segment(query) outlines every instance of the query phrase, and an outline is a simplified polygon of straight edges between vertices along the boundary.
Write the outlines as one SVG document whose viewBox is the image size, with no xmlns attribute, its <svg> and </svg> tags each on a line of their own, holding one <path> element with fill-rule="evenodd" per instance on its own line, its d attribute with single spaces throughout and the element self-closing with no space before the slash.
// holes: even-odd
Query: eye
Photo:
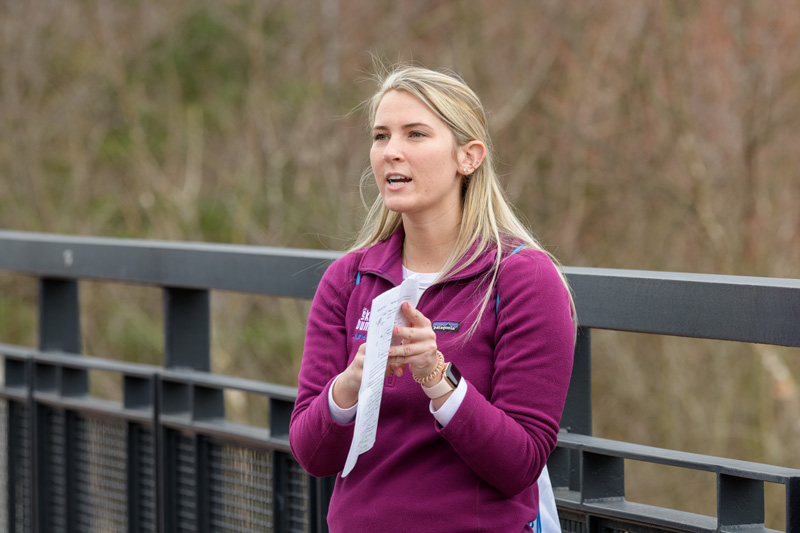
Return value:
<svg viewBox="0 0 800 533">
<path fill-rule="evenodd" d="M 373 135 L 373 141 L 379 141 L 388 139 L 388 136 L 384 133 L 376 133 L 374 134 Z"/>
<path fill-rule="evenodd" d="M 415 138 L 419 138 L 426 137 L 425 133 L 418 131 L 411 131 L 409 135 L 410 137 Z"/>
</svg>

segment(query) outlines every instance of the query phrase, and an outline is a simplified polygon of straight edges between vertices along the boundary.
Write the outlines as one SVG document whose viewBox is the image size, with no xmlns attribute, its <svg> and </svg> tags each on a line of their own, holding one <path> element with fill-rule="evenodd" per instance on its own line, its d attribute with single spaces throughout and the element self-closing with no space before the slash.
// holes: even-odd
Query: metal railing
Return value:
<svg viewBox="0 0 800 533">
<path fill-rule="evenodd" d="M 37 277 L 39 286 L 39 347 L 0 346 L 4 372 L 0 394 L 0 531 L 326 531 L 325 518 L 332 480 L 309 477 L 292 458 L 288 445 L 288 422 L 296 392 L 293 388 L 210 373 L 210 291 L 220 290 L 310 299 L 326 266 L 340 254 L 316 251 L 225 245 L 94 238 L 0 231 L 0 269 Z M 800 531 L 800 471 L 600 439 L 591 436 L 591 329 L 608 329 L 800 347 L 800 281 L 791 280 L 577 268 L 567 268 L 581 320 L 572 379 L 557 449 L 548 462 L 564 531 L 713 531 L 764 530 L 764 481 L 785 485 L 787 531 Z M 131 364 L 81 355 L 78 286 L 82 279 L 161 287 L 164 297 L 164 366 Z M 629 502 L 625 499 L 624 461 L 641 461 L 715 473 L 717 480 L 717 516 L 710 517 Z M 225 418 L 224 397 L 229 390 L 263 397 L 269 406 L 267 428 L 233 423 Z M 123 394 L 120 402 L 103 401 L 89 394 L 88 377 L 94 371 L 118 376 Z"/>
</svg>

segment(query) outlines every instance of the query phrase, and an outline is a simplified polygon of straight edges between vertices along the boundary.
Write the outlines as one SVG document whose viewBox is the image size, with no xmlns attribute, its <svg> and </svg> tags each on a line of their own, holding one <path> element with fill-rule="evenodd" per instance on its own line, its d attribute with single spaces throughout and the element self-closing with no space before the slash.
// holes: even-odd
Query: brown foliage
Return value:
<svg viewBox="0 0 800 533">
<path fill-rule="evenodd" d="M 790 1 L 625 2 L 427 1 L 386 2 L 343 0 L 65 2 L 60 1 L 0 2 L 0 228 L 47 232 L 343 249 L 360 222 L 359 174 L 367 160 L 368 140 L 359 114 L 349 112 L 370 93 L 371 56 L 455 69 L 481 94 L 488 110 L 504 181 L 519 210 L 563 264 L 784 277 L 799 276 L 800 236 L 800 6 Z M 606 333 L 595 335 L 595 430 L 598 435 L 701 452 L 799 466 L 791 444 L 800 438 L 796 351 Z M 215 299 L 215 363 L 217 370 L 291 382 L 296 369 L 306 305 L 224 296 Z M 108 314 L 109 295 L 91 286 L 84 289 L 86 351 L 94 354 L 158 360 L 158 296 L 130 292 L 131 307 Z M 13 319 L 0 326 L 5 342 L 28 342 L 32 319 Z M 3 278 L 3 298 L 28 302 L 31 291 Z M 639 494 L 665 493 L 661 478 L 653 489 L 644 478 L 636 483 Z M 707 508 L 714 495 L 697 499 L 690 490 L 685 508 Z M 276 324 L 283 333 L 276 351 L 274 330 L 261 324 Z M 687 495 L 685 483 L 668 505 Z M 119 339 L 139 344 L 127 352 Z M 15 314 L 4 303 L 1 316 Z M 244 323 L 249 336 L 235 334 Z"/>
</svg>

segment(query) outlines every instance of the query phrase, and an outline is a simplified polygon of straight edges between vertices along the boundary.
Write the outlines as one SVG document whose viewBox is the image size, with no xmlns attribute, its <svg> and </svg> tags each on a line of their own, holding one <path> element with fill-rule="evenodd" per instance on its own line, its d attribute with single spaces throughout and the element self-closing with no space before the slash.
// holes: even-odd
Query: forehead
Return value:
<svg viewBox="0 0 800 533">
<path fill-rule="evenodd" d="M 381 98 L 374 117 L 374 127 L 386 127 L 410 124 L 426 124 L 432 127 L 440 127 L 449 129 L 446 123 L 439 118 L 431 109 L 418 98 L 407 91 L 397 90 L 390 90 Z"/>
</svg>

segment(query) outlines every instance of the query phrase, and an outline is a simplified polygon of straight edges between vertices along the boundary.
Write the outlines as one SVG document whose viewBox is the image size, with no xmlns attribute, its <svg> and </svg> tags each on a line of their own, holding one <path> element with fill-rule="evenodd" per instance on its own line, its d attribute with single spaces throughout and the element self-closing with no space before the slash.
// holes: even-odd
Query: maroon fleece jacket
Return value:
<svg viewBox="0 0 800 533">
<path fill-rule="evenodd" d="M 568 294 L 549 256 L 536 250 L 522 249 L 517 253 L 505 252 L 491 304 L 485 311 L 473 336 L 465 341 L 465 335 L 474 321 L 496 251 L 488 251 L 463 271 L 428 288 L 416 306 L 433 324 L 439 349 L 459 369 L 468 384 L 467 394 L 451 421 L 443 429 L 429 412 L 429 400 L 408 371 L 400 378 L 391 376 L 385 380 L 375 447 L 359 456 L 355 469 L 344 479 L 338 474 L 327 518 L 331 532 L 485 531 L 512 532 L 529 530 L 526 525 L 538 514 L 537 478 L 555 446 L 572 367 L 574 328 Z M 330 417 L 327 393 L 333 379 L 349 365 L 365 338 L 372 298 L 402 282 L 401 250 L 403 238 L 402 228 L 386 241 L 345 255 L 327 268 L 315 295 L 309 315 L 297 398 L 290 425 L 290 445 L 297 460 L 312 476 L 329 476 L 342 472 L 352 438 L 354 422 L 342 426 Z"/>
</svg>

